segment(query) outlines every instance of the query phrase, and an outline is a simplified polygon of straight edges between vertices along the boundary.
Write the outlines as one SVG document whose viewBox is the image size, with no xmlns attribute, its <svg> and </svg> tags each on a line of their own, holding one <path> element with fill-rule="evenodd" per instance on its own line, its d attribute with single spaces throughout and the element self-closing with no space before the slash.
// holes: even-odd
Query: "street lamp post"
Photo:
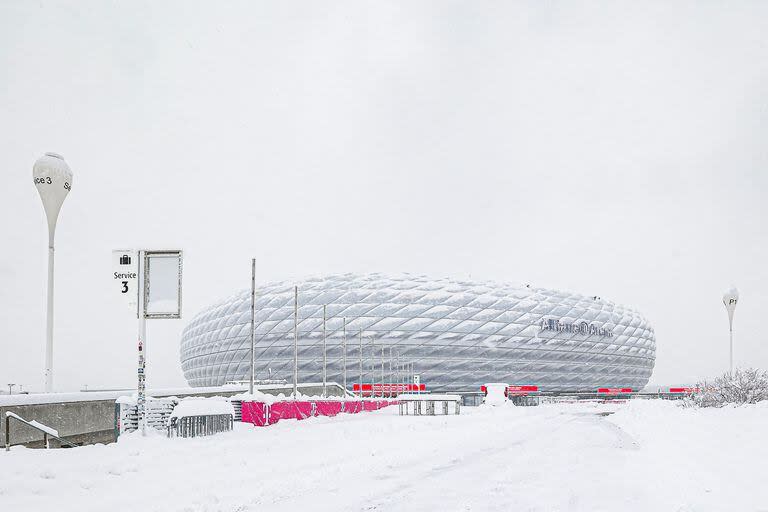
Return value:
<svg viewBox="0 0 768 512">
<path fill-rule="evenodd" d="M 361 399 L 363 396 L 363 352 L 362 333 L 362 329 L 360 329 L 359 334 L 359 394 Z"/>
<path fill-rule="evenodd" d="M 255 258 L 252 258 L 251 294 L 250 329 L 250 369 L 249 392 L 252 396 L 254 392 L 255 368 Z"/>
<path fill-rule="evenodd" d="M 47 153 L 36 161 L 33 167 L 33 175 L 34 183 L 40 195 L 46 213 L 48 226 L 48 271 L 47 294 L 45 369 L 44 372 L 45 392 L 53 392 L 53 308 L 54 278 L 54 241 L 56 225 L 59 213 L 65 199 L 71 189 L 73 176 L 72 172 L 61 156 L 55 153 Z"/>
<path fill-rule="evenodd" d="M 343 336 L 342 340 L 343 360 L 343 386 L 344 390 L 343 395 L 346 400 L 347 392 L 347 364 L 346 329 L 346 319 L 344 316 L 343 321 Z"/>
<path fill-rule="evenodd" d="M 295 401 L 298 397 L 298 327 L 298 288 L 296 285 L 294 288 L 294 350 L 293 373 L 293 398 Z"/>
<path fill-rule="evenodd" d="M 322 347 L 323 355 L 322 353 L 323 367 L 322 376 L 323 386 L 322 395 L 324 399 L 327 395 L 327 367 L 326 344 L 326 320 L 327 312 L 326 305 L 323 305 L 323 315 L 322 334 L 323 338 Z"/>
<path fill-rule="evenodd" d="M 739 297 L 738 290 L 734 287 L 733 287 L 723 295 L 723 302 L 727 311 L 729 319 L 730 350 L 729 367 L 729 371 L 732 375 L 733 369 L 733 317 Z"/>
<path fill-rule="evenodd" d="M 380 360 L 381 368 L 381 388 L 380 390 L 382 399 L 384 397 L 384 393 L 385 371 L 385 365 L 384 361 L 385 357 L 385 348 L 382 344 L 381 351 L 381 356 Z"/>
</svg>

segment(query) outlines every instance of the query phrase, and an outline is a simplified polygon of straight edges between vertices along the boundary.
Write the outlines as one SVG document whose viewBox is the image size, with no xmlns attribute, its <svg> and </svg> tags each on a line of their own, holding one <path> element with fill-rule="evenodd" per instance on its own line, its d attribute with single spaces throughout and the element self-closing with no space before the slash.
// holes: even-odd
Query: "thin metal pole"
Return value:
<svg viewBox="0 0 768 512">
<path fill-rule="evenodd" d="M 395 375 L 396 389 L 396 393 L 399 393 L 400 389 L 400 378 L 399 357 L 399 352 L 395 351 Z"/>
<path fill-rule="evenodd" d="M 49 229 L 48 271 L 47 296 L 46 331 L 46 341 L 45 364 L 44 376 L 45 380 L 45 391 L 48 393 L 53 392 L 53 325 L 54 303 L 53 299 L 54 293 L 54 231 Z"/>
<path fill-rule="evenodd" d="M 404 379 L 406 386 L 408 392 L 410 393 L 412 390 L 410 380 L 410 367 L 409 363 L 405 362 L 403 363 L 404 373 Z"/>
<path fill-rule="evenodd" d="M 363 354 L 362 333 L 362 329 L 360 329 L 359 334 L 359 390 L 360 396 L 362 399 L 363 393 Z"/>
<path fill-rule="evenodd" d="M 251 307 L 251 314 L 250 339 L 251 343 L 250 364 L 250 372 L 249 393 L 254 394 L 255 366 L 255 258 L 252 258 L 252 268 Z"/>
<path fill-rule="evenodd" d="M 146 257 L 144 251 L 139 251 L 138 254 L 138 281 L 139 285 L 138 296 L 138 375 L 137 398 L 137 412 L 139 425 L 143 436 L 146 435 L 147 420 L 146 415 L 146 367 L 148 351 L 146 336 L 145 293 L 148 276 L 146 270 Z"/>
<path fill-rule="evenodd" d="M 294 401 L 297 397 L 298 389 L 298 286 L 295 286 L 294 315 L 294 357 L 293 380 L 293 395 Z"/>
<path fill-rule="evenodd" d="M 327 368 L 326 345 L 326 305 L 323 305 L 323 389 L 322 396 L 325 397 L 327 396 L 327 388 L 326 390 L 327 382 Z"/>
<path fill-rule="evenodd" d="M 733 333 L 732 324 L 731 324 L 729 329 L 730 337 L 730 358 L 729 369 L 730 367 L 729 373 L 733 375 Z"/>
<path fill-rule="evenodd" d="M 344 316 L 343 321 L 343 338 L 342 342 L 343 348 L 343 387 L 345 396 L 346 396 L 347 386 L 347 360 L 346 337 L 346 319 Z"/>
<path fill-rule="evenodd" d="M 394 382 L 393 373 L 393 354 L 392 347 L 390 344 L 389 351 L 389 380 L 390 382 L 388 396 L 392 397 L 392 390 L 393 390 L 392 386 Z"/>
<path fill-rule="evenodd" d="M 375 397 L 375 379 L 376 381 L 375 372 L 375 357 L 376 353 L 375 348 L 375 339 L 373 335 L 371 335 L 371 358 L 370 362 L 369 367 L 371 371 L 371 397 Z"/>
<path fill-rule="evenodd" d="M 380 390 L 382 398 L 384 395 L 384 381 L 385 383 L 384 366 L 385 368 L 384 361 L 385 348 L 382 344 L 381 351 L 380 363 L 381 365 L 381 386 Z"/>
</svg>

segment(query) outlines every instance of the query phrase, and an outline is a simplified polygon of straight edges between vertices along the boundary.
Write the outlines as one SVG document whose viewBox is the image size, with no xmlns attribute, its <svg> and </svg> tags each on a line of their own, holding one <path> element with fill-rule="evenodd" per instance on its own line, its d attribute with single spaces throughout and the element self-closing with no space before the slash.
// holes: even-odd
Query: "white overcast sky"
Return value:
<svg viewBox="0 0 768 512">
<path fill-rule="evenodd" d="M 41 390 L 45 335 L 46 233 L 43 210 L 31 177 L 32 162 L 46 150 L 61 153 L 74 171 L 74 184 L 58 222 L 56 260 L 55 369 L 57 390 L 135 386 L 137 322 L 116 302 L 110 278 L 110 250 L 123 247 L 184 248 L 184 319 L 149 322 L 150 385 L 183 385 L 177 345 L 184 323 L 206 305 L 250 284 L 250 257 L 257 257 L 259 281 L 333 272 L 401 272 L 528 283 L 600 296 L 636 307 L 655 326 L 658 349 L 652 384 L 681 384 L 728 368 L 727 316 L 720 296 L 733 283 L 742 294 L 735 318 L 736 363 L 768 368 L 768 205 L 768 2 L 529 2 L 439 1 L 147 2 L 38 2 L 2 0 L 0 4 L 0 318 L 0 385 L 10 382 Z"/>
</svg>

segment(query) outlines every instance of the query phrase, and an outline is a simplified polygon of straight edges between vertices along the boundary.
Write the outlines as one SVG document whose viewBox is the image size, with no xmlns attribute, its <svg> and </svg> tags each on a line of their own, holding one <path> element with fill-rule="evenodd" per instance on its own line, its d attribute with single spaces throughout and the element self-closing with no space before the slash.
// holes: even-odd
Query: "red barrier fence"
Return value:
<svg viewBox="0 0 768 512">
<path fill-rule="evenodd" d="M 338 401 L 319 401 L 315 403 L 317 416 L 327 416 L 332 417 L 342 412 L 342 402 Z"/>
<path fill-rule="evenodd" d="M 386 396 L 393 397 L 400 393 L 413 392 L 422 392 L 426 391 L 426 384 L 392 383 L 367 383 L 362 383 L 362 396 Z M 353 384 L 353 393 L 360 394 L 361 385 L 359 384 Z"/>
<path fill-rule="evenodd" d="M 285 402 L 278 402 L 270 405 L 268 409 L 268 424 L 273 424 L 284 419 L 294 419 L 301 420 L 313 416 L 313 402 L 291 401 Z"/>
<path fill-rule="evenodd" d="M 597 391 L 598 394 L 604 394 L 613 395 L 620 394 L 633 393 L 633 388 L 599 388 Z"/>
<path fill-rule="evenodd" d="M 509 395 L 522 396 L 526 396 L 532 393 L 536 393 L 539 391 L 537 385 L 510 385 L 507 390 Z"/>
<path fill-rule="evenodd" d="M 242 402 L 242 422 L 252 423 L 257 426 L 263 426 L 267 424 L 267 404 L 260 402 Z"/>
<path fill-rule="evenodd" d="M 302 420 L 314 416 L 327 416 L 332 417 L 342 413 L 354 414 L 364 411 L 373 411 L 398 403 L 397 401 L 377 400 L 351 401 L 340 401 L 325 400 L 321 401 L 283 401 L 270 404 L 246 401 L 242 401 L 242 422 L 251 423 L 257 426 L 265 426 L 274 424 L 281 420 L 288 419 Z"/>
<path fill-rule="evenodd" d="M 669 389 L 669 393 L 676 393 L 689 394 L 698 393 L 701 389 L 697 387 L 670 387 Z"/>
</svg>

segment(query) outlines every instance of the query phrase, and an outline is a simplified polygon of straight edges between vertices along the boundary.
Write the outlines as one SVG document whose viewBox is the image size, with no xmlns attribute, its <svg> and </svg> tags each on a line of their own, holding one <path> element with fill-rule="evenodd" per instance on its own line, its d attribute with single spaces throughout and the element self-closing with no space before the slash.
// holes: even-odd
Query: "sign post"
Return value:
<svg viewBox="0 0 768 512">
<path fill-rule="evenodd" d="M 729 373 L 733 374 L 733 317 L 739 297 L 738 290 L 734 287 L 733 287 L 723 295 L 723 302 L 727 311 L 729 319 L 730 348 L 729 369 Z"/>
<path fill-rule="evenodd" d="M 138 251 L 138 274 L 142 276 L 137 289 L 138 297 L 138 308 L 137 312 L 138 322 L 138 354 L 137 377 L 137 419 L 142 435 L 146 437 L 146 427 L 147 425 L 146 416 L 146 322 L 145 285 L 146 287 L 145 265 L 142 265 L 145 255 L 144 251 Z"/>
<path fill-rule="evenodd" d="M 147 420 L 146 409 L 146 374 L 147 352 L 146 319 L 181 319 L 182 295 L 182 250 L 115 250 L 112 254 L 112 280 L 116 291 L 132 312 L 137 316 L 138 324 L 137 406 L 138 420 L 142 435 L 146 435 Z"/>
<path fill-rule="evenodd" d="M 44 374 L 45 390 L 48 394 L 53 391 L 53 313 L 54 273 L 54 241 L 57 219 L 64 201 L 72 187 L 73 173 L 61 156 L 55 153 L 47 153 L 36 161 L 33 167 L 33 179 L 42 201 L 47 218 L 48 230 L 48 270 L 47 293 L 45 365 Z"/>
</svg>

